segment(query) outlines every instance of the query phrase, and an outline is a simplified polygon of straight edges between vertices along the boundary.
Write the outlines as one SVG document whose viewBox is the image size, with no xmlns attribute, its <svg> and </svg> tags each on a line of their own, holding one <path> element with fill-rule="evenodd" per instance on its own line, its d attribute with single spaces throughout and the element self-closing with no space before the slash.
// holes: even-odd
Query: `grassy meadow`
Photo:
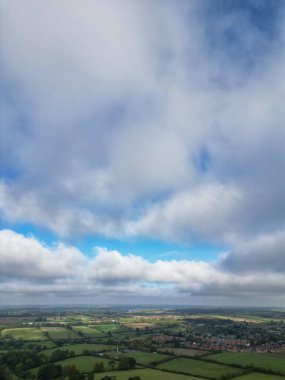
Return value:
<svg viewBox="0 0 285 380">
<path fill-rule="evenodd" d="M 172 371 L 190 374 L 195 376 L 199 376 L 209 378 L 213 377 L 218 378 L 223 375 L 238 375 L 244 373 L 240 369 L 228 366 L 205 362 L 204 361 L 187 358 L 180 358 L 178 359 L 174 359 L 165 363 L 158 365 L 158 368 L 167 370 Z"/>
<path fill-rule="evenodd" d="M 40 341 L 49 340 L 49 338 L 45 336 L 45 335 L 42 330 L 36 327 L 24 327 L 20 328 L 13 328 L 3 329 L 1 332 L 1 338 L 6 338 L 10 337 L 13 339 L 17 340 L 21 339 L 25 341 Z"/>
<path fill-rule="evenodd" d="M 279 371 L 285 374 L 285 356 L 283 357 L 281 356 L 279 357 L 273 354 L 265 353 L 254 353 L 248 352 L 244 353 L 240 353 L 224 352 L 225 353 L 220 353 L 207 356 L 207 360 L 208 359 L 214 360 L 221 363 L 230 364 L 237 364 L 243 366 L 251 366 L 268 370 L 273 369 L 271 370 Z"/>
<path fill-rule="evenodd" d="M 116 376 L 116 380 L 127 380 L 130 378 L 128 377 L 140 376 L 142 380 L 201 380 L 201 378 L 199 378 L 192 376 L 176 374 L 170 373 L 152 369 L 136 369 L 134 370 L 125 371 L 121 371 L 103 372 L 105 373 L 94 375 L 98 377 L 96 378 L 99 380 L 105 376 Z M 280 379 L 275 379 L 278 380 Z"/>
<path fill-rule="evenodd" d="M 66 327 L 41 327 L 41 331 L 45 332 L 51 339 L 56 341 L 59 340 L 67 340 L 78 339 L 79 337 L 73 330 L 65 328 Z"/>
</svg>

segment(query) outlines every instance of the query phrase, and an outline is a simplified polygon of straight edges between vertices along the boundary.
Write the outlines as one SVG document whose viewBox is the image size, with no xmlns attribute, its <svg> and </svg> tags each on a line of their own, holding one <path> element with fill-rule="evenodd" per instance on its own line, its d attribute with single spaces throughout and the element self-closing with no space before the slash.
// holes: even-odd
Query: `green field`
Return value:
<svg viewBox="0 0 285 380">
<path fill-rule="evenodd" d="M 59 349 L 64 350 L 74 351 L 76 355 L 78 355 L 82 354 L 84 350 L 97 351 L 97 352 L 108 351 L 111 349 L 116 348 L 116 347 L 112 345 L 94 344 L 82 343 L 84 344 L 75 344 L 65 345 L 51 349 L 46 350 L 42 352 L 47 355 L 51 355 L 54 351 Z"/>
<path fill-rule="evenodd" d="M 42 350 L 47 349 L 58 347 L 57 346 L 53 341 L 49 340 L 43 340 L 35 342 L 32 342 L 28 340 L 27 340 L 23 342 L 23 348 L 26 349 L 32 344 L 34 344 L 41 347 Z M 48 339 L 47 336 L 46 339 Z"/>
<path fill-rule="evenodd" d="M 17 340 L 20 339 L 30 341 L 38 341 L 49 340 L 44 334 L 41 330 L 35 327 L 32 327 L 28 328 L 13 328 L 5 329 L 1 331 L 1 337 L 4 338 L 8 338 L 10 337 Z"/>
<path fill-rule="evenodd" d="M 204 355 L 209 354 L 209 351 L 200 350 L 183 348 L 170 348 L 168 349 L 162 349 L 161 352 L 167 352 L 171 354 L 179 356 L 183 356 L 196 357 Z"/>
<path fill-rule="evenodd" d="M 41 329 L 43 332 L 47 332 L 49 337 L 53 340 L 61 340 L 78 339 L 79 337 L 75 332 L 69 329 L 62 327 L 41 327 Z"/>
<path fill-rule="evenodd" d="M 91 328 L 87 326 L 73 326 L 72 328 L 76 333 L 81 332 L 84 336 L 89 337 L 93 337 L 101 333 L 102 332 L 94 328 Z"/>
<path fill-rule="evenodd" d="M 102 332 L 106 333 L 110 331 L 111 332 L 112 332 L 120 328 L 120 325 L 116 324 L 97 324 L 93 326 L 95 327 L 94 328 L 99 331 Z"/>
<path fill-rule="evenodd" d="M 48 340 L 50 341 L 42 341 L 40 344 L 40 345 L 43 349 L 47 349 L 56 347 L 56 344 L 52 341 Z"/>
<path fill-rule="evenodd" d="M 81 372 L 93 372 L 95 364 L 99 362 L 103 362 L 106 370 L 110 370 L 111 368 L 109 364 L 109 360 L 97 357 L 89 356 L 79 356 L 75 357 L 66 359 L 56 362 L 53 363 L 55 364 L 59 364 L 63 367 L 71 365 L 75 365 L 77 369 Z M 32 375 L 36 375 L 42 366 L 36 367 L 29 371 Z"/>
<path fill-rule="evenodd" d="M 242 366 L 254 366 L 258 368 L 270 369 L 281 372 L 285 374 L 285 361 L 283 356 L 283 358 L 273 354 L 261 353 L 236 353 L 227 352 L 223 353 L 215 354 L 207 356 L 207 359 L 215 360 L 221 363 L 230 364 L 238 364 Z"/>
<path fill-rule="evenodd" d="M 197 378 L 197 377 L 176 374 L 150 369 L 137 369 L 135 370 L 123 371 L 119 371 L 105 372 L 101 374 L 97 374 L 96 373 L 95 378 L 99 380 L 105 376 L 107 375 L 110 376 L 115 376 L 118 378 L 115 380 L 127 380 L 130 378 L 128 377 L 140 376 L 142 380 L 201 380 L 201 378 Z"/>
<path fill-rule="evenodd" d="M 171 371 L 175 371 L 179 372 L 188 373 L 195 376 L 195 375 L 205 377 L 219 377 L 223 375 L 233 374 L 240 375 L 242 374 L 242 370 L 228 366 L 205 362 L 200 360 L 181 358 L 177 359 L 174 359 L 165 363 L 159 365 L 158 368 L 165 369 Z"/>
<path fill-rule="evenodd" d="M 101 358 L 89 356 L 78 356 L 80 357 L 69 358 L 55 363 L 60 364 L 64 367 L 73 364 L 75 365 L 77 369 L 81 372 L 93 372 L 95 364 L 99 362 L 103 362 L 106 370 L 110 370 L 111 369 L 108 360 Z"/>
<path fill-rule="evenodd" d="M 113 354 L 107 353 L 111 355 L 109 356 L 118 357 L 132 357 L 136 359 L 137 363 L 145 365 L 149 365 L 153 362 L 157 362 L 162 361 L 169 358 L 169 355 L 150 353 L 152 352 L 145 352 L 139 351 L 137 352 L 130 352 L 122 354 L 118 353 L 111 353 Z"/>
<path fill-rule="evenodd" d="M 242 377 L 237 377 L 236 380 L 284 380 L 285 378 L 281 376 L 278 376 L 266 374 L 255 372 L 249 374 L 241 376 Z"/>
</svg>

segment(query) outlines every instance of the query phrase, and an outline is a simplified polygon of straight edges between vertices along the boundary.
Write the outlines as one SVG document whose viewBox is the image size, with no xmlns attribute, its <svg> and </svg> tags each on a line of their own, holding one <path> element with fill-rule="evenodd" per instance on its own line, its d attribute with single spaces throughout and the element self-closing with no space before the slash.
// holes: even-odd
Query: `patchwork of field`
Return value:
<svg viewBox="0 0 285 380">
<path fill-rule="evenodd" d="M 237 376 L 243 374 L 243 370 L 236 368 L 218 364 L 205 362 L 204 361 L 187 358 L 180 358 L 178 359 L 174 359 L 165 363 L 158 365 L 158 368 L 176 372 L 187 373 L 195 376 L 208 377 L 214 377 L 218 378 L 224 375 L 235 375 Z"/>
<path fill-rule="evenodd" d="M 257 373 L 259 372 L 255 372 L 235 378 L 237 380 L 284 380 L 285 378 L 282 376 L 273 375 L 269 374 Z"/>
<path fill-rule="evenodd" d="M 176 374 L 150 369 L 138 369 L 134 370 L 125 371 L 121 371 L 103 372 L 105 373 L 94 375 L 98 377 L 96 378 L 99 380 L 105 376 L 115 376 L 117 380 L 128 380 L 130 376 L 131 377 L 140 376 L 142 380 L 197 380 L 201 380 L 201 378 L 198 378 L 193 376 Z"/>
<path fill-rule="evenodd" d="M 235 333 L 236 327 L 238 332 L 252 337 L 252 346 L 262 338 L 267 342 L 270 333 L 274 335 L 281 350 L 284 339 L 285 325 L 274 323 L 264 323 L 264 317 L 245 315 L 242 310 L 232 316 L 219 314 L 219 309 L 204 315 L 202 309 L 200 314 L 189 315 L 182 309 L 180 318 L 170 315 L 174 311 L 170 309 L 164 312 L 169 314 L 164 317 L 159 314 L 150 316 L 147 312 L 140 314 L 136 310 L 129 312 L 124 309 L 119 311 L 115 309 L 111 312 L 107 309 L 100 312 L 86 310 L 86 314 L 78 312 L 49 312 L 48 316 L 43 312 L 36 318 L 37 314 L 31 309 L 28 315 L 35 315 L 34 323 L 29 323 L 16 321 L 14 328 L 10 323 L 0 330 L 0 358 L 13 376 L 10 380 L 16 380 L 15 373 L 22 378 L 37 377 L 39 369 L 49 364 L 65 366 L 74 365 L 83 374 L 82 378 L 92 378 L 86 373 L 93 373 L 96 380 L 100 380 L 106 377 L 116 377 L 116 380 L 127 380 L 138 375 L 143 380 L 217 380 L 233 378 L 237 380 L 285 380 L 285 352 L 271 353 L 259 353 L 253 352 L 241 353 L 214 351 L 207 351 L 209 336 L 218 336 L 222 330 L 227 335 Z M 29 359 L 33 355 L 38 355 L 42 360 L 29 361 L 30 364 L 19 371 L 15 369 L 22 359 L 13 361 L 7 354 L 20 348 Z M 127 357 L 135 358 L 137 364 L 133 370 L 124 371 L 118 370 L 121 359 Z M 200 349 L 176 348 L 178 341 L 182 347 L 189 337 L 189 333 L 195 342 L 197 336 Z M 104 364 L 104 372 L 94 373 L 96 363 Z M 51 356 L 57 350 L 66 351 L 61 354 Z M 245 325 L 243 321 L 248 319 L 252 322 Z M 204 319 L 196 322 L 195 318 Z M 54 323 L 48 322 L 51 317 Z M 202 337 L 206 343 L 202 345 Z"/>
<path fill-rule="evenodd" d="M 168 349 L 159 350 L 162 352 L 167 352 L 174 355 L 179 356 L 183 356 L 196 357 L 209 354 L 211 353 L 208 351 L 192 349 L 182 348 L 170 348 Z"/>
<path fill-rule="evenodd" d="M 11 337 L 13 339 L 17 340 L 21 339 L 27 341 L 41 341 L 48 340 L 48 339 L 40 329 L 35 327 L 29 327 L 27 328 L 13 328 L 5 329 L 1 331 L 1 337 L 3 338 L 7 338 Z"/>
<path fill-rule="evenodd" d="M 73 330 L 65 328 L 66 327 L 41 327 L 41 329 L 42 331 L 47 333 L 49 337 L 53 340 L 63 340 L 78 339 L 79 337 Z"/>
<path fill-rule="evenodd" d="M 259 368 L 267 369 L 271 369 L 277 371 L 279 371 L 285 374 L 285 362 L 284 358 L 274 355 L 266 353 L 237 353 L 225 352 L 223 353 L 215 354 L 207 356 L 207 358 L 213 360 L 217 361 L 221 363 L 230 364 L 237 364 L 243 366 L 253 366 Z"/>
<path fill-rule="evenodd" d="M 236 316 L 232 315 L 224 315 L 212 314 L 214 315 L 206 314 L 199 314 L 201 315 L 196 314 L 189 317 L 189 318 L 194 319 L 218 319 L 229 320 L 239 322 L 261 323 L 271 322 L 270 321 L 274 318 L 260 317 L 253 316 L 247 315 L 240 315 Z M 274 319 L 276 321 L 282 321 L 279 319 Z"/>
<path fill-rule="evenodd" d="M 94 328 L 90 328 L 89 326 L 73 326 L 72 329 L 77 333 L 82 333 L 84 336 L 89 337 L 93 337 L 97 335 L 102 333 L 102 332 Z"/>
</svg>

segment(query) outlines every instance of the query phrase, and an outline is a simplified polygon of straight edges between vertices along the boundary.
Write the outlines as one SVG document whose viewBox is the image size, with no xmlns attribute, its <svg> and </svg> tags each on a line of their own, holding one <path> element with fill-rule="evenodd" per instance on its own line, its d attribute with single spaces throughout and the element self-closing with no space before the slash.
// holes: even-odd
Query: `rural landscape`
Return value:
<svg viewBox="0 0 285 380">
<path fill-rule="evenodd" d="M 205 308 L 191 308 L 183 307 L 175 308 L 163 307 L 158 309 L 132 307 L 76 307 L 18 307 L 2 308 L 0 315 L 1 341 L 0 350 L 1 380 L 31 379 L 44 380 L 62 379 L 77 380 L 222 380 L 232 379 L 243 380 L 285 380 L 285 310 L 263 308 L 259 309 Z"/>
<path fill-rule="evenodd" d="M 285 0 L 0 0 L 0 361 L 0 380 L 285 380 Z"/>
</svg>

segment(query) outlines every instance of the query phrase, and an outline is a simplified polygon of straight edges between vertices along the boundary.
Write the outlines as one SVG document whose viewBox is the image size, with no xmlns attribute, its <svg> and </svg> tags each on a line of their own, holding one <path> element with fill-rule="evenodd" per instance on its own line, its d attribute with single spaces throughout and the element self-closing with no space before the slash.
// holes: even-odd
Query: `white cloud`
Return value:
<svg viewBox="0 0 285 380">
<path fill-rule="evenodd" d="M 222 298 L 233 297 L 240 299 L 251 296 L 268 298 L 273 294 L 280 297 L 281 303 L 285 288 L 285 271 L 264 265 L 263 270 L 242 270 L 237 266 L 236 271 L 233 265 L 228 271 L 226 264 L 231 256 L 235 259 L 235 252 L 229 254 L 216 263 L 188 260 L 159 260 L 152 262 L 133 254 L 123 255 L 117 251 L 111 251 L 101 247 L 96 248 L 96 254 L 92 257 L 86 257 L 76 248 L 62 244 L 47 246 L 32 237 L 26 237 L 10 230 L 2 230 L 0 234 L 1 286 L 3 294 L 21 295 L 28 301 L 32 295 L 40 295 L 54 299 L 58 297 L 101 297 L 106 300 L 118 296 L 117 303 L 123 303 L 126 297 L 133 296 L 152 300 L 156 297 L 166 300 L 170 296 L 174 298 L 177 303 L 185 297 L 218 297 Z M 271 247 L 267 245 L 267 255 L 271 254 Z"/>
<path fill-rule="evenodd" d="M 40 242 L 33 237 L 27 237 L 10 230 L 2 230 L 0 233 L 1 264 L 0 271 L 2 279 L 9 278 L 19 278 L 38 279 L 42 281 L 64 278 L 77 275 L 79 268 L 83 268 L 86 260 L 82 254 L 77 248 L 67 246 L 63 244 L 58 244 L 53 247 L 49 247 Z"/>
<path fill-rule="evenodd" d="M 186 244 L 197 240 L 230 245 L 230 254 L 219 263 L 164 261 L 152 263 L 136 256 L 122 256 L 119 252 L 99 251 L 93 262 L 85 258 L 88 292 L 93 292 L 95 284 L 107 289 L 108 278 L 129 293 L 134 285 L 142 291 L 147 291 L 143 284 L 149 284 L 148 291 L 158 292 L 157 284 L 199 293 L 220 292 L 222 284 L 231 284 L 239 293 L 244 288 L 259 290 L 260 273 L 266 265 L 274 272 L 277 267 L 283 271 L 283 235 L 285 215 L 285 128 L 284 98 L 285 94 L 284 50 L 285 36 L 284 10 L 271 13 L 270 5 L 264 6 L 265 18 L 270 14 L 270 23 L 255 24 L 249 16 L 250 9 L 227 7 L 217 10 L 213 2 L 170 2 L 96 1 L 14 1 L 2 0 L 1 7 L 2 40 L 1 46 L 2 96 L 1 160 L 4 175 L 1 184 L 1 213 L 4 223 L 28 223 L 45 227 L 61 237 L 91 234 L 125 238 L 148 237 Z M 34 257 L 27 255 L 27 264 L 19 278 L 30 278 L 31 272 L 48 277 L 53 272 L 55 278 L 73 277 L 62 248 L 35 247 L 31 249 L 38 252 L 44 265 L 36 262 Z M 8 277 L 20 266 L 21 256 L 13 256 L 5 268 Z M 54 255 L 63 261 L 62 268 L 57 268 L 53 262 Z M 64 285 L 56 280 L 59 291 L 72 288 L 72 284 Z M 273 277 L 268 274 L 268 289 L 275 288 Z M 110 268 L 109 263 L 113 259 L 118 269 Z M 249 273 L 241 271 L 245 262 Z M 254 10 L 258 16 L 263 7 Z M 283 286 L 276 273 L 276 281 Z"/>
<path fill-rule="evenodd" d="M 159 237 L 163 239 L 178 240 L 187 241 L 189 238 L 197 236 L 208 238 L 215 239 L 215 235 L 226 238 L 231 236 L 234 232 L 234 216 L 242 201 L 242 195 L 239 190 L 231 186 L 225 186 L 210 183 L 175 194 L 173 197 L 150 208 L 141 219 L 129 225 L 130 233 L 155 237 Z"/>
</svg>

